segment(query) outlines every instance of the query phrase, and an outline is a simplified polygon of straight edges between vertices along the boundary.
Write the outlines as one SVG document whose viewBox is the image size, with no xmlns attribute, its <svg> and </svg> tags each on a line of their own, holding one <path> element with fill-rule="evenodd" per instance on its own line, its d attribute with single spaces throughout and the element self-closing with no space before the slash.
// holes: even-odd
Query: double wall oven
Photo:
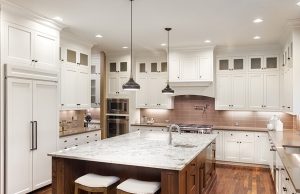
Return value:
<svg viewBox="0 0 300 194">
<path fill-rule="evenodd" d="M 106 117 L 107 121 L 107 138 L 112 137 L 124 134 L 129 132 L 129 99 L 114 99 L 110 98 L 112 99 L 107 99 L 107 113 Z"/>
</svg>

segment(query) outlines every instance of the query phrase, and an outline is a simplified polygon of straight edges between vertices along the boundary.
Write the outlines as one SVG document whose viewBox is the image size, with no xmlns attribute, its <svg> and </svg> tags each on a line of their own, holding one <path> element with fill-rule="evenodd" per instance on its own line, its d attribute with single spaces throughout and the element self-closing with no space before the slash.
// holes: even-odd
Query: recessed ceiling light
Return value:
<svg viewBox="0 0 300 194">
<path fill-rule="evenodd" d="M 300 2 L 298 2 L 297 5 L 300 6 Z"/>
<path fill-rule="evenodd" d="M 126 46 L 121 47 L 124 49 L 125 49 L 129 48 Z"/>
<path fill-rule="evenodd" d="M 99 34 L 97 34 L 96 37 L 98 38 L 102 38 L 103 36 Z"/>
<path fill-rule="evenodd" d="M 206 40 L 203 42 L 207 43 L 211 43 L 211 40 Z"/>
<path fill-rule="evenodd" d="M 263 22 L 263 19 L 259 18 L 258 18 L 254 20 L 253 19 L 253 23 L 259 23 Z"/>
<path fill-rule="evenodd" d="M 166 43 L 162 43 L 161 46 L 166 46 L 167 44 Z"/>
<path fill-rule="evenodd" d="M 262 38 L 259 36 L 255 36 L 254 35 L 253 39 L 257 40 Z"/>
<path fill-rule="evenodd" d="M 61 22 L 63 21 L 63 18 L 62 18 L 58 16 L 57 16 L 53 18 L 55 20 Z"/>
</svg>

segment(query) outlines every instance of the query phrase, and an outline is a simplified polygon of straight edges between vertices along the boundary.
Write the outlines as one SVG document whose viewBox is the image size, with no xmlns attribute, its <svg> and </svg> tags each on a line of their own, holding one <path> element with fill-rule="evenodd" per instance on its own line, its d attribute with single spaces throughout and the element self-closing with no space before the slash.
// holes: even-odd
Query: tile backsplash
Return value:
<svg viewBox="0 0 300 194">
<path fill-rule="evenodd" d="M 272 115 L 278 115 L 284 125 L 284 129 L 291 129 L 296 128 L 296 124 L 295 120 L 299 122 L 299 117 L 293 116 L 285 113 L 277 112 L 266 112 L 244 111 L 221 111 L 215 110 L 215 99 L 213 98 L 201 96 L 192 96 L 188 95 L 186 96 L 176 96 L 174 100 L 174 109 L 172 110 L 141 109 L 140 116 L 141 114 L 141 121 L 143 117 L 154 118 L 156 123 L 164 123 L 168 122 L 175 123 L 200 124 L 212 124 L 216 126 L 231 126 L 254 127 L 266 127 L 269 120 Z"/>
</svg>

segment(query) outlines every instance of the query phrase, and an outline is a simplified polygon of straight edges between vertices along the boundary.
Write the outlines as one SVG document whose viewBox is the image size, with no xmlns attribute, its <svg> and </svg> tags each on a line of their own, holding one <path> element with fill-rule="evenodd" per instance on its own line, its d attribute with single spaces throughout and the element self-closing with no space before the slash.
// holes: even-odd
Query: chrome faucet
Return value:
<svg viewBox="0 0 300 194">
<path fill-rule="evenodd" d="M 169 145 L 173 144 L 172 143 L 172 129 L 175 128 L 176 128 L 179 133 L 180 134 L 181 134 L 181 130 L 179 126 L 177 124 L 173 124 L 169 126 Z"/>
</svg>

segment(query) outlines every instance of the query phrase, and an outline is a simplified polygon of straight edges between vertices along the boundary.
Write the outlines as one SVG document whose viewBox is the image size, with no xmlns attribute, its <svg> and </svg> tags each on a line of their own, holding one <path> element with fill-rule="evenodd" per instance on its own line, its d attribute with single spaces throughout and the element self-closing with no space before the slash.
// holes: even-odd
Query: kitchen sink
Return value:
<svg viewBox="0 0 300 194">
<path fill-rule="evenodd" d="M 287 146 L 285 145 L 283 146 L 286 153 L 291 154 L 300 154 L 300 147 Z"/>
<path fill-rule="evenodd" d="M 174 147 L 187 148 L 193 148 L 197 147 L 197 146 L 189 144 L 175 144 Z"/>
</svg>

